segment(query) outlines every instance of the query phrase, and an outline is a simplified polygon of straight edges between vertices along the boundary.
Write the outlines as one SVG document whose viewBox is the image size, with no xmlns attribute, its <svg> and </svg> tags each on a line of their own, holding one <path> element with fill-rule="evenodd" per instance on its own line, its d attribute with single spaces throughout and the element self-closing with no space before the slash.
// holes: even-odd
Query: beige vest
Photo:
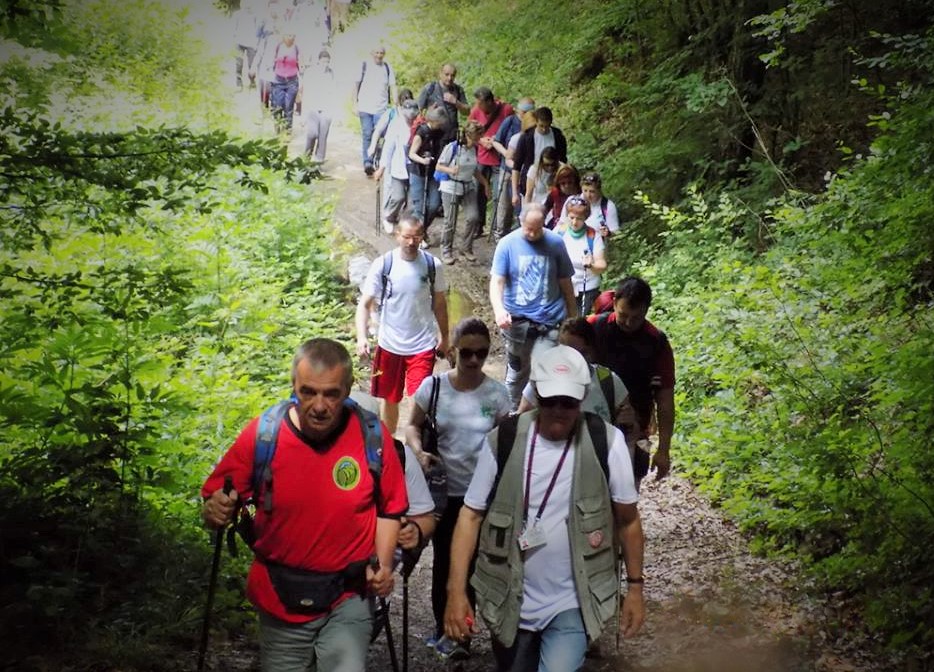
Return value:
<svg viewBox="0 0 934 672">
<path fill-rule="evenodd" d="M 515 440 L 499 480 L 498 487 L 481 526 L 476 567 L 470 583 L 476 591 L 478 610 L 493 635 L 505 646 L 511 646 L 517 633 L 523 592 L 523 554 L 517 542 L 523 515 L 523 469 L 529 429 L 537 417 L 537 409 L 519 416 Z M 575 434 L 571 505 L 568 520 L 572 564 L 585 630 L 590 641 L 598 637 L 605 622 L 613 615 L 619 583 L 617 572 L 612 509 L 606 476 L 598 460 L 582 413 Z M 496 454 L 498 428 L 486 435 Z M 604 428 L 610 433 L 612 426 L 604 422 Z"/>
</svg>

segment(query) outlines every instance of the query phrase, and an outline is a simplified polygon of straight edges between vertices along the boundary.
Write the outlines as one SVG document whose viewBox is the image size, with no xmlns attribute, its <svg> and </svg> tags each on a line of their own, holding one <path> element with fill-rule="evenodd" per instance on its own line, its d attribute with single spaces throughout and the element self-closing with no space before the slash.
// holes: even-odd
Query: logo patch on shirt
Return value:
<svg viewBox="0 0 934 672">
<path fill-rule="evenodd" d="M 361 476 L 361 472 L 359 464 L 353 457 L 345 456 L 338 459 L 333 468 L 332 473 L 333 480 L 337 487 L 343 490 L 350 490 L 354 488 L 359 484 Z"/>
</svg>

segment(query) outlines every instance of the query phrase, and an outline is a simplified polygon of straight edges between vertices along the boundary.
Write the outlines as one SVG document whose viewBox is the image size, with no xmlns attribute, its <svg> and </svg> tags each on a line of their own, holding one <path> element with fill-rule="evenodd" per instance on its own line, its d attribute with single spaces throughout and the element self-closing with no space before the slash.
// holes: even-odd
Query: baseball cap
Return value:
<svg viewBox="0 0 934 672">
<path fill-rule="evenodd" d="M 533 358 L 530 378 L 534 383 L 538 395 L 542 397 L 567 396 L 581 401 L 586 396 L 587 388 L 591 381 L 591 371 L 584 357 L 574 348 L 563 345 L 558 345 Z"/>
</svg>

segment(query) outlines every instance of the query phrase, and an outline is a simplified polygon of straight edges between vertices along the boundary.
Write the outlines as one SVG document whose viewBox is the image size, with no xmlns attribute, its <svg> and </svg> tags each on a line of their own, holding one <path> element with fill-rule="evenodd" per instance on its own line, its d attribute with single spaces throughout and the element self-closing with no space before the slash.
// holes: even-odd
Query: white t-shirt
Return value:
<svg viewBox="0 0 934 672">
<path fill-rule="evenodd" d="M 391 251 L 392 261 L 384 303 L 382 307 L 377 342 L 381 348 L 398 355 L 413 355 L 433 349 L 438 345 L 438 326 L 432 307 L 432 298 L 429 286 L 428 265 L 426 260 L 427 252 L 420 252 L 414 261 L 404 260 L 398 247 Z M 380 255 L 372 263 L 363 286 L 363 295 L 375 297 L 378 303 L 383 295 L 382 269 L 384 256 Z M 448 291 L 442 263 L 434 257 L 435 274 L 434 289 L 435 293 Z"/>
<path fill-rule="evenodd" d="M 385 61 L 378 65 L 371 59 L 365 62 L 365 70 L 362 63 L 356 80 L 359 84 L 359 89 L 357 97 L 357 110 L 371 114 L 381 114 L 390 105 L 389 94 L 390 87 L 395 87 L 395 73 Z"/>
<path fill-rule="evenodd" d="M 495 426 L 497 419 L 505 416 L 512 410 L 505 385 L 487 376 L 478 388 L 470 391 L 458 391 L 450 384 L 449 371 L 439 375 L 439 392 L 436 413 L 437 424 L 439 432 L 439 452 L 447 472 L 448 495 L 456 497 L 463 496 L 472 477 L 486 434 Z M 414 403 L 427 413 L 431 395 L 432 377 L 428 377 L 420 385 L 414 396 Z"/>
<path fill-rule="evenodd" d="M 547 197 L 554 180 L 555 172 L 543 171 L 539 174 L 539 164 L 537 163 L 530 167 L 527 173 L 527 179 L 533 183 L 533 190 L 531 195 L 527 194 L 527 199 L 531 202 L 543 204 Z"/>
<path fill-rule="evenodd" d="M 591 371 L 591 381 L 586 395 L 581 404 L 581 410 L 597 414 L 607 422 L 615 423 L 615 409 L 610 409 L 594 365 L 590 365 Z M 620 377 L 614 372 L 607 369 L 613 383 L 614 395 L 614 403 L 617 408 L 628 395 L 628 391 Z M 523 398 L 533 405 L 537 406 L 534 383 L 530 381 L 523 390 L 522 394 Z"/>
<path fill-rule="evenodd" d="M 590 269 L 585 269 L 583 263 L 584 254 L 591 251 L 585 227 L 585 234 L 577 238 L 573 236 L 568 225 L 567 229 L 563 227 L 554 231 L 563 238 L 574 269 L 572 279 L 575 295 L 580 294 L 586 286 L 587 291 L 599 288 L 599 275 L 593 273 Z M 598 230 L 593 230 L 594 234 L 592 240 L 593 244 L 592 257 L 604 252 L 605 246 L 602 236 Z"/>
<path fill-rule="evenodd" d="M 525 553 L 523 591 L 519 628 L 536 631 L 543 630 L 559 612 L 580 607 L 575 588 L 567 521 L 570 514 L 575 446 L 571 445 L 540 521 L 548 543 Z M 608 457 L 610 497 L 614 503 L 635 503 L 639 500 L 633 477 L 631 459 L 622 433 L 614 427 L 609 443 Z M 565 441 L 550 441 L 537 435 L 533 459 L 529 513 L 531 526 L 565 446 Z M 473 509 L 485 511 L 497 469 L 494 455 L 488 441 L 484 443 L 476 470 L 465 497 L 465 504 Z M 524 492 L 524 476 L 528 467 L 529 447 L 536 434 L 533 425 L 526 448 L 522 487 Z"/>
<path fill-rule="evenodd" d="M 547 147 L 555 147 L 556 145 L 555 138 L 553 130 L 549 129 L 548 134 L 540 134 L 537 129 L 532 132 L 534 143 L 534 150 L 533 165 L 537 165 L 539 161 L 542 151 Z"/>
<path fill-rule="evenodd" d="M 595 204 L 591 203 L 591 213 L 586 221 L 587 225 L 599 232 L 604 223 L 611 234 L 619 230 L 620 226 L 617 205 L 611 200 L 607 199 L 605 217 L 599 201 Z M 567 220 L 567 199 L 562 208 L 560 219 Z"/>
<path fill-rule="evenodd" d="M 478 163 L 477 158 L 476 146 L 469 148 L 457 142 L 456 156 L 454 151 L 455 143 L 448 143 L 441 152 L 438 163 L 448 166 L 454 164 L 457 168 L 457 174 L 439 183 L 439 192 L 455 195 L 462 195 L 468 190 L 475 187 L 475 175 Z"/>
</svg>

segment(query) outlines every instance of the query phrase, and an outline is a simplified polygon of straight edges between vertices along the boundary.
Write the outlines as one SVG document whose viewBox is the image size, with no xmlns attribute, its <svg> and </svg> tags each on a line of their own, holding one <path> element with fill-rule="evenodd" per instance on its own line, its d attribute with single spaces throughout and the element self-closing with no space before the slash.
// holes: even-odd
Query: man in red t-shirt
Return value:
<svg viewBox="0 0 934 672">
<path fill-rule="evenodd" d="M 262 667 L 263 671 L 305 669 L 363 671 L 372 625 L 372 595 L 387 596 L 393 589 L 392 562 L 402 516 L 408 507 L 404 476 L 390 433 L 382 426 L 382 471 L 378 481 L 368 467 L 363 425 L 346 401 L 352 386 L 352 361 L 345 347 L 331 339 L 316 338 L 303 343 L 293 359 L 292 380 L 295 401 L 281 421 L 269 473 L 259 494 L 255 520 L 255 558 L 247 578 L 247 596 L 259 611 Z M 238 501 L 255 497 L 252 482 L 258 417 L 247 425 L 207 479 L 201 493 L 205 500 L 202 515 L 207 526 L 215 529 L 230 524 Z M 319 610 L 295 606 L 295 585 L 302 595 L 329 596 Z M 231 476 L 234 488 L 227 496 L 222 487 L 226 476 Z"/>
<path fill-rule="evenodd" d="M 495 98 L 493 92 L 487 87 L 480 87 L 473 93 L 476 101 L 468 116 L 468 120 L 477 121 L 484 128 L 477 150 L 477 160 L 483 174 L 491 186 L 491 198 L 496 199 L 500 188 L 499 182 L 503 173 L 500 156 L 492 144 L 500 125 L 514 113 L 513 106 Z M 481 237 L 487 220 L 486 211 L 488 199 L 482 189 L 477 189 L 478 210 L 481 216 L 481 222 L 476 236 Z"/>
<path fill-rule="evenodd" d="M 620 282 L 613 293 L 613 311 L 588 316 L 588 321 L 595 325 L 596 339 L 594 362 L 606 366 L 620 376 L 629 392 L 629 399 L 641 427 L 648 428 L 654 411 L 656 415 L 658 431 L 658 444 L 649 469 L 656 469 L 656 479 L 664 478 L 670 471 L 670 448 L 675 416 L 674 394 L 675 372 L 673 352 L 666 335 L 645 318 L 652 301 L 651 287 L 642 279 L 631 275 Z"/>
</svg>

